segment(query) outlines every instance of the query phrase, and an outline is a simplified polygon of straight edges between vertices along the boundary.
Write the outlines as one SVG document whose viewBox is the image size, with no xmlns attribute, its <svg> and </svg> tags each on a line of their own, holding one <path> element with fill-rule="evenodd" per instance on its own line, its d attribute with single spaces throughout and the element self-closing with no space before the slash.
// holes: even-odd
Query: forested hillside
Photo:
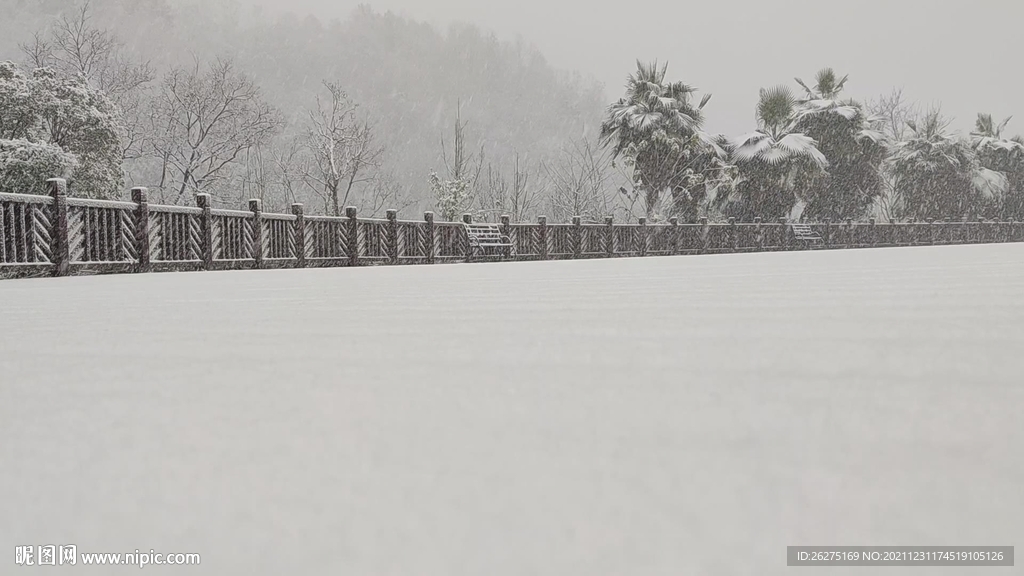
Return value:
<svg viewBox="0 0 1024 576">
<path fill-rule="evenodd" d="M 334 177 L 342 183 L 339 201 L 372 210 L 381 202 L 417 210 L 434 206 L 428 176 L 435 169 L 444 180 L 453 162 L 456 121 L 461 117 L 465 168 L 478 175 L 481 188 L 489 170 L 497 191 L 525 179 L 538 188 L 560 150 L 579 138 L 596 136 L 604 103 L 597 83 L 554 69 L 530 46 L 500 41 L 467 24 L 444 30 L 362 7 L 344 21 L 321 22 L 313 18 L 275 17 L 239 8 L 228 0 L 186 1 L 156 0 L 93 0 L 87 4 L 86 28 L 108 32 L 122 46 L 114 58 L 115 66 L 147 66 L 148 75 L 128 109 L 142 137 L 158 139 L 157 130 L 182 110 L 165 110 L 170 75 L 179 74 L 180 86 L 206 77 L 205 85 L 187 93 L 200 98 L 198 91 L 219 89 L 215 77 L 219 72 L 227 83 L 247 78 L 259 103 L 267 105 L 269 130 L 237 153 L 236 160 L 205 181 L 190 181 L 184 161 L 164 161 L 182 152 L 172 146 L 144 142 L 126 158 L 124 188 L 138 185 L 152 187 L 164 201 L 188 201 L 199 188 L 212 192 L 221 203 L 233 205 L 250 196 L 264 197 L 269 208 L 281 209 L 294 200 L 305 202 L 315 211 L 332 210 L 324 182 L 333 176 L 317 169 L 316 154 L 306 154 L 312 115 L 331 123 L 330 110 L 339 111 L 338 139 L 365 139 L 365 157 L 349 191 L 344 167 Z M 22 63 L 27 73 L 33 68 L 28 54 L 37 36 L 53 49 L 62 19 L 75 25 L 86 3 L 63 0 L 4 0 L 0 25 L 0 59 Z M 230 70 L 209 70 L 218 63 L 230 64 Z"/>
</svg>

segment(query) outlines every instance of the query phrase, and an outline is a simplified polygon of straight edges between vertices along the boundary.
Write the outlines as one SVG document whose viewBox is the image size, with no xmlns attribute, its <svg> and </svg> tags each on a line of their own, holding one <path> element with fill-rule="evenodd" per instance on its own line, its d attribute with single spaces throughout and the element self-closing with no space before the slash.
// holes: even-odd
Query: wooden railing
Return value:
<svg viewBox="0 0 1024 576">
<path fill-rule="evenodd" d="M 0 194 L 0 277 L 95 273 L 352 266 L 376 264 L 427 264 L 469 260 L 468 239 L 462 223 L 437 222 L 429 211 L 422 221 L 400 220 L 392 209 L 384 220 L 359 218 L 355 207 L 346 208 L 345 217 L 305 216 L 302 204 L 292 205 L 292 214 L 263 214 L 259 200 L 250 200 L 247 211 L 213 209 L 208 195 L 199 194 L 196 207 L 149 205 L 145 188 L 132 189 L 132 203 L 68 198 L 64 180 L 49 180 L 50 196 Z M 569 224 L 549 224 L 544 216 L 535 223 L 512 223 L 504 215 L 499 226 L 515 245 L 512 250 L 478 259 L 540 260 L 795 250 L 813 247 L 794 238 L 786 221 L 712 224 L 703 219 L 697 224 L 680 224 L 674 219 L 667 224 L 649 225 L 642 217 L 637 224 L 615 224 L 609 216 L 602 224 L 583 224 L 578 216 Z M 1024 224 L 981 220 L 956 222 L 946 221 L 891 223 L 824 222 L 810 225 L 824 239 L 816 248 L 856 248 L 1005 242 L 1024 242 Z"/>
</svg>

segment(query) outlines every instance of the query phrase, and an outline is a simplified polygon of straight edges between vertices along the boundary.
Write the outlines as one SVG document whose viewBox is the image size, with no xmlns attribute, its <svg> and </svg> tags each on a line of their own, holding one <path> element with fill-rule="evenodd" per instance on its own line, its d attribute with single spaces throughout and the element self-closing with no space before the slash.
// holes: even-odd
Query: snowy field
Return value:
<svg viewBox="0 0 1024 576">
<path fill-rule="evenodd" d="M 906 573 L 902 568 L 785 568 L 787 545 L 1018 545 L 1024 540 L 1024 244 L 583 261 L 315 270 L 128 275 L 0 282 L 0 541 L 5 548 L 0 574 L 50 572 L 14 566 L 12 547 L 29 544 L 76 544 L 80 552 L 194 552 L 203 555 L 200 567 L 147 567 L 142 573 L 244 575 L 621 575 Z M 952 568 L 927 573 L 1008 574 L 1015 568 Z M 77 567 L 60 573 L 127 574 L 139 569 Z"/>
</svg>

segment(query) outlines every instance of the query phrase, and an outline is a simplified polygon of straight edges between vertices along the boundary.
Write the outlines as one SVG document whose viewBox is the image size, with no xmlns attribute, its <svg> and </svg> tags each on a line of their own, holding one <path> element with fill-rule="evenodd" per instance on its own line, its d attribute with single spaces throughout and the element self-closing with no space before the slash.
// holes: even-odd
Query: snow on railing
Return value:
<svg viewBox="0 0 1024 576">
<path fill-rule="evenodd" d="M 260 200 L 249 200 L 248 210 L 213 209 L 209 195 L 197 194 L 197 207 L 149 205 L 145 188 L 133 188 L 131 202 L 68 198 L 64 180 L 49 180 L 50 196 L 0 193 L 0 277 L 108 272 L 130 272 L 354 266 L 376 264 L 416 264 L 476 260 L 542 260 L 794 250 L 810 248 L 857 248 L 1005 242 L 1024 242 L 1024 224 L 983 220 L 882 223 L 853 221 L 812 223 L 808 227 L 822 240 L 813 242 L 797 238 L 786 221 L 746 223 L 709 223 L 705 217 L 695 224 L 680 224 L 673 218 L 666 224 L 650 224 L 642 217 L 636 224 L 616 224 L 610 216 L 602 223 L 583 223 L 578 216 L 569 223 L 551 223 L 541 215 L 536 223 L 513 223 L 503 215 L 498 228 L 513 244 L 472 253 L 465 225 L 473 221 L 467 214 L 461 222 L 436 222 L 433 212 L 425 212 L 423 220 L 403 220 L 391 209 L 385 219 L 359 218 L 354 206 L 338 217 L 305 215 L 301 204 L 293 204 L 291 214 L 263 214 Z"/>
</svg>

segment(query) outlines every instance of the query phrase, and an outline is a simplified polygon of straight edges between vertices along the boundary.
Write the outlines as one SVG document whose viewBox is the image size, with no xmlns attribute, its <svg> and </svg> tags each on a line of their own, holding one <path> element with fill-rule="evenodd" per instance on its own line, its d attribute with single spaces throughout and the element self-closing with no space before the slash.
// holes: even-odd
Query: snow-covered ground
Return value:
<svg viewBox="0 0 1024 576">
<path fill-rule="evenodd" d="M 146 568 L 145 573 L 269 575 L 786 574 L 786 545 L 1024 545 L 1024 244 L 586 261 L 87 277 L 0 282 L 0 543 L 10 554 L 0 573 L 14 570 L 12 546 L 72 543 L 87 552 L 198 552 L 201 567 Z M 74 573 L 115 574 L 115 570 L 78 567 Z"/>
</svg>

